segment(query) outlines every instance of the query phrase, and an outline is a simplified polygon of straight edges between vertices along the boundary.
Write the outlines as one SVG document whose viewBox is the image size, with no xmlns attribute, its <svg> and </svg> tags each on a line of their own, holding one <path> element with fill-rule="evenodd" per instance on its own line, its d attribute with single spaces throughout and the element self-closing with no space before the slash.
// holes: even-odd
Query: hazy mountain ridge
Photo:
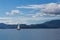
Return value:
<svg viewBox="0 0 60 40">
<path fill-rule="evenodd" d="M 51 20 L 53 21 L 45 22 L 44 24 L 49 27 L 60 27 L 60 20 Z"/>
<path fill-rule="evenodd" d="M 28 25 L 24 24 L 20 24 L 20 27 L 24 29 L 25 28 L 60 28 L 60 20 L 51 20 L 53 21 L 49 21 L 42 24 L 34 24 Z M 13 29 L 17 28 L 17 23 L 16 25 L 14 24 L 15 25 L 10 25 L 2 23 L 0 23 L 0 28 L 3 29 Z"/>
</svg>

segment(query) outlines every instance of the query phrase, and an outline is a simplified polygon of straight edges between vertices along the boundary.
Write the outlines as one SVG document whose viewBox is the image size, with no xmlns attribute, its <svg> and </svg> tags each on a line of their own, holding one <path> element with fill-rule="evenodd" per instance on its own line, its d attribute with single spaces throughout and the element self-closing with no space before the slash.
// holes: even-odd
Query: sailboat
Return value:
<svg viewBox="0 0 60 40">
<path fill-rule="evenodd" d="M 20 25 L 18 23 L 17 30 L 20 30 Z"/>
</svg>

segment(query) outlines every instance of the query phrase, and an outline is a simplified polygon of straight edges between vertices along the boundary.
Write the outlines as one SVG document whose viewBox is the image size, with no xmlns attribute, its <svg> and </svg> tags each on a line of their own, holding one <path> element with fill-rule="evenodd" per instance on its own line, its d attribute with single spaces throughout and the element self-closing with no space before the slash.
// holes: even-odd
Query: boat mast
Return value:
<svg viewBox="0 0 60 40">
<path fill-rule="evenodd" d="M 18 19 L 17 30 L 19 30 L 21 29 L 20 26 L 19 20 L 20 21 L 18 16 Z"/>
</svg>

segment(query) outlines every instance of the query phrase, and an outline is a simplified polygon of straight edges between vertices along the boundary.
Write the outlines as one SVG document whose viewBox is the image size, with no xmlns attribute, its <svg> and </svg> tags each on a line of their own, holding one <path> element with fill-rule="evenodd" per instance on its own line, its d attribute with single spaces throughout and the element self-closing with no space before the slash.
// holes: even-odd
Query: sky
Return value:
<svg viewBox="0 0 60 40">
<path fill-rule="evenodd" d="M 60 19 L 60 0 L 0 0 L 0 23 L 13 24 L 18 24 L 16 23 L 25 24 L 40 24 L 51 20 L 55 20 Z"/>
<path fill-rule="evenodd" d="M 18 24 L 16 23 L 25 24 L 35 24 L 47 22 L 47 21 L 60 19 L 60 0 L 0 0 L 0 23 L 13 24 Z M 60 29 L 32 29 L 34 30 L 30 29 L 26 30 L 26 29 L 19 31 L 12 29 L 14 30 L 8 30 L 10 29 L 5 30 L 1 29 L 0 32 L 0 39 L 2 40 L 6 40 L 4 39 L 9 40 L 21 40 L 19 39 L 24 40 L 38 40 L 36 39 L 41 40 L 59 40 L 60 38 L 58 37 L 60 37 L 59 33 L 60 35 Z"/>
</svg>

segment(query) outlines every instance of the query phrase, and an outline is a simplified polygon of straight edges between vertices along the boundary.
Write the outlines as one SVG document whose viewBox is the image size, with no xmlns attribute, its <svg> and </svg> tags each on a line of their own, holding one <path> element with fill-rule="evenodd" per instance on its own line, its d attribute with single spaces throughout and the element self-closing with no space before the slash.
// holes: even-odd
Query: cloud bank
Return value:
<svg viewBox="0 0 60 40">
<path fill-rule="evenodd" d="M 33 21 L 39 21 L 41 22 L 43 20 L 44 21 L 49 20 L 60 19 L 60 4 L 56 3 L 49 3 L 47 4 L 42 4 L 36 5 L 38 4 L 34 5 L 29 5 L 23 6 L 19 6 L 15 7 L 19 10 L 12 10 L 8 12 L 6 12 L 6 15 L 15 15 L 15 16 L 10 18 L 4 17 L 5 18 L 0 18 L 0 22 L 6 23 L 9 24 L 17 24 L 18 22 L 24 24 L 30 24 L 30 22 L 31 20 L 33 24 Z M 18 9 L 33 9 L 29 11 L 28 10 L 26 11 L 22 10 L 22 14 L 21 15 L 21 10 Z M 17 16 L 19 16 L 18 19 L 15 14 L 19 14 Z M 37 11 L 38 10 L 40 11 Z M 11 18 L 12 18 L 12 19 L 11 20 Z M 34 22 L 34 23 L 35 23 L 36 22 Z"/>
<path fill-rule="evenodd" d="M 46 15 L 51 16 L 60 16 L 60 4 L 56 3 L 47 3 L 49 4 L 45 4 L 35 5 L 31 5 L 21 6 L 15 7 L 18 8 L 22 8 L 35 9 L 40 9 L 40 12 L 36 13 L 36 16 L 48 16 Z"/>
</svg>

